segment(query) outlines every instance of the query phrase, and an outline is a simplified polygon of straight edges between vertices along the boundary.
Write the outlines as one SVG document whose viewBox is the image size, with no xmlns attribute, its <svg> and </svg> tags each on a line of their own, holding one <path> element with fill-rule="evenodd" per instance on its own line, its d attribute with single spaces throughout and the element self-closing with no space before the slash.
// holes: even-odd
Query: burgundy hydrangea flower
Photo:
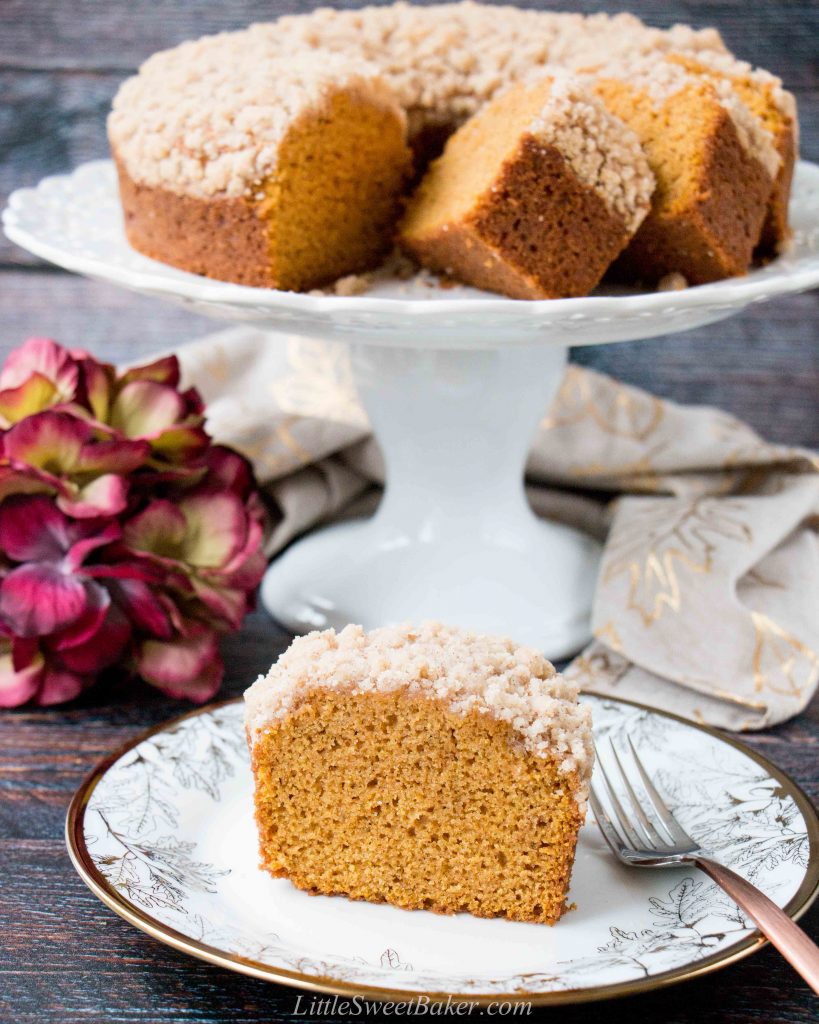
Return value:
<svg viewBox="0 0 819 1024">
<path fill-rule="evenodd" d="M 0 374 L 0 706 L 59 703 L 74 698 L 105 669 L 120 663 L 169 695 L 204 702 L 217 691 L 224 671 L 217 644 L 218 634 L 237 629 L 250 606 L 265 565 L 262 550 L 264 511 L 248 461 L 234 451 L 212 443 L 204 428 L 203 404 L 196 390 L 179 391 L 179 366 L 174 356 L 122 372 L 79 351 L 68 351 L 49 339 L 31 338 L 8 358 Z"/>
</svg>

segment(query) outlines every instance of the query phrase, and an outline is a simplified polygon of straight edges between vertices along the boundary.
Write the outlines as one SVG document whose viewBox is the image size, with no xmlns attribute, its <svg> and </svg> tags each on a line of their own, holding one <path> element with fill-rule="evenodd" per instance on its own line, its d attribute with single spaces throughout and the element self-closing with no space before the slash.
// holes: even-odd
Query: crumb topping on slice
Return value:
<svg viewBox="0 0 819 1024">
<path fill-rule="evenodd" d="M 579 802 L 584 802 L 593 759 L 590 709 L 578 703 L 578 687 L 561 676 L 540 652 L 502 637 L 483 635 L 429 621 L 417 626 L 404 625 L 365 632 L 360 626 L 350 625 L 338 633 L 331 629 L 298 637 L 265 676 L 261 676 L 245 693 L 247 730 L 252 744 L 262 732 L 287 716 L 313 690 L 324 689 L 365 694 L 390 693 L 400 690 L 442 701 L 456 714 L 465 715 L 474 710 L 508 722 L 525 749 L 540 757 L 555 756 L 562 773 L 575 772 L 580 780 Z"/>
<path fill-rule="evenodd" d="M 588 79 L 616 79 L 647 95 L 657 110 L 676 94 L 689 87 L 707 86 L 714 98 L 730 116 L 742 147 L 763 166 L 772 178 L 777 174 L 781 161 L 773 136 L 760 118 L 755 116 L 734 90 L 729 78 L 722 75 L 695 74 L 673 60 L 655 56 L 628 59 L 617 58 L 587 71 Z"/>
<path fill-rule="evenodd" d="M 624 223 L 629 234 L 635 232 L 648 211 L 655 180 L 636 134 L 618 118 L 611 114 L 602 102 L 584 88 L 579 77 L 549 67 L 551 86 L 547 101 L 529 130 L 536 137 L 556 146 L 579 179 L 597 192 Z"/>
</svg>

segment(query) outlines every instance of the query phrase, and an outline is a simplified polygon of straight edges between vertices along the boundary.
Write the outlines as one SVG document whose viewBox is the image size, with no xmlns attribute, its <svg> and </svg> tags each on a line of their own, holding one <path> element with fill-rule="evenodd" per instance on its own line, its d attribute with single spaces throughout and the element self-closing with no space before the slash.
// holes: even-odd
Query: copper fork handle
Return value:
<svg viewBox="0 0 819 1024">
<path fill-rule="evenodd" d="M 758 889 L 732 870 L 708 858 L 697 856 L 695 864 L 718 884 L 756 924 L 761 932 L 805 980 L 815 992 L 819 995 L 819 948 L 789 916 Z"/>
</svg>

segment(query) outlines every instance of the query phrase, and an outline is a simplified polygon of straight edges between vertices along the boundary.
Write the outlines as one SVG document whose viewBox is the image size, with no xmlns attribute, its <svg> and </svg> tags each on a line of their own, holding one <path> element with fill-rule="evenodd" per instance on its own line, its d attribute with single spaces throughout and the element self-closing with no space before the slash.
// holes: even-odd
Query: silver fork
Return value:
<svg viewBox="0 0 819 1024">
<path fill-rule="evenodd" d="M 758 889 L 732 870 L 719 863 L 685 832 L 664 801 L 641 762 L 632 742 L 628 739 L 633 769 L 629 773 L 613 743 L 609 740 L 611 758 L 608 770 L 596 750 L 596 765 L 591 787 L 590 802 L 597 822 L 607 843 L 618 858 L 628 866 L 661 868 L 690 864 L 700 869 L 716 882 L 756 924 L 758 928 L 819 995 L 819 948 L 791 918 Z M 633 813 L 628 815 L 618 794 L 625 793 Z M 621 784 L 616 784 L 614 764 Z"/>
</svg>

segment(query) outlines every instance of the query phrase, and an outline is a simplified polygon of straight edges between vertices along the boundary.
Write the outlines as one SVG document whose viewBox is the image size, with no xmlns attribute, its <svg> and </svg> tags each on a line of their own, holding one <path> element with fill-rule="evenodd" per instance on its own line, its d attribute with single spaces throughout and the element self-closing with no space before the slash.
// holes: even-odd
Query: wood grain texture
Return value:
<svg viewBox="0 0 819 1024">
<path fill-rule="evenodd" d="M 119 681 L 65 709 L 6 711 L 0 719 L 0 1024 L 69 1024 L 91 1022 L 215 1024 L 335 1019 L 296 1011 L 296 993 L 195 962 L 142 936 L 98 903 L 72 871 L 62 842 L 64 812 L 72 793 L 96 761 L 140 731 L 185 709 L 143 684 Z M 274 0 L 89 0 L 2 0 L 0 14 L 0 201 L 10 190 L 106 153 L 104 118 L 116 85 L 149 53 L 189 37 L 315 6 Z M 718 325 L 664 340 L 577 350 L 575 360 L 683 402 L 711 402 L 746 419 L 765 436 L 787 443 L 819 447 L 819 293 L 769 303 Z M 0 245 L 0 359 L 27 334 L 48 334 L 111 361 L 134 360 L 220 326 L 177 307 L 50 270 L 4 240 Z M 644 1020 L 680 1024 L 799 1024 L 816 1020 L 817 1003 L 777 954 L 768 948 L 745 962 L 678 989 L 606 1004 L 560 1009 L 560 1022 Z M 647 20 L 663 26 L 677 20 L 717 25 L 739 55 L 776 70 L 797 93 L 802 113 L 804 156 L 819 160 L 819 67 L 816 60 L 819 7 L 813 0 L 775 0 L 766 3 L 636 0 L 628 5 Z M 790 772 L 816 802 L 819 797 L 819 700 L 805 714 L 777 729 L 749 737 L 750 744 Z M 262 612 L 255 612 L 238 635 L 225 639 L 226 693 L 238 693 L 278 655 L 290 638 Z M 819 939 L 819 906 L 803 919 L 810 934 Z M 598 2 L 531 5 L 598 10 Z M 556 1020 L 557 1013 L 533 1011 L 528 1020 Z"/>
</svg>

